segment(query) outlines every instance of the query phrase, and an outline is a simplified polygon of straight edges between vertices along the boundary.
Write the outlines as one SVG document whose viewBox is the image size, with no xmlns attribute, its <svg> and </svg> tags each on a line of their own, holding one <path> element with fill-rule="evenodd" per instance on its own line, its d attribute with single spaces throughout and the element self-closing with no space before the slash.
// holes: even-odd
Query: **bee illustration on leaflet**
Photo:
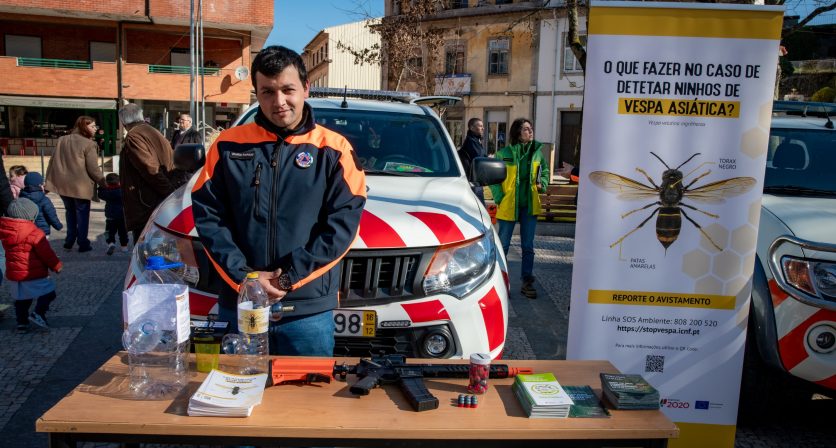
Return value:
<svg viewBox="0 0 836 448">
<path fill-rule="evenodd" d="M 751 177 L 735 177 L 713 182 L 701 186 L 693 187 L 697 182 L 710 174 L 712 170 L 707 170 L 686 183 L 686 179 L 698 170 L 703 165 L 698 166 L 685 175 L 679 170 L 685 165 L 701 153 L 695 153 L 674 169 L 670 168 L 665 161 L 653 152 L 649 152 L 665 166 L 661 181 L 658 185 L 645 170 L 637 167 L 636 170 L 646 178 L 650 185 L 621 175 L 605 171 L 594 171 L 588 176 L 593 183 L 603 189 L 618 195 L 618 199 L 629 200 L 656 199 L 655 201 L 621 215 L 622 219 L 640 211 L 656 207 L 650 214 L 634 228 L 610 245 L 610 249 L 622 244 L 624 240 L 641 228 L 657 214 L 655 230 L 657 239 L 666 251 L 677 239 L 682 227 L 682 217 L 689 221 L 718 251 L 723 251 L 722 247 L 713 240 L 698 222 L 689 216 L 685 209 L 695 211 L 717 220 L 719 215 L 707 212 L 685 202 L 687 200 L 707 204 L 721 204 L 725 199 L 741 195 L 752 189 L 757 181 Z"/>
</svg>

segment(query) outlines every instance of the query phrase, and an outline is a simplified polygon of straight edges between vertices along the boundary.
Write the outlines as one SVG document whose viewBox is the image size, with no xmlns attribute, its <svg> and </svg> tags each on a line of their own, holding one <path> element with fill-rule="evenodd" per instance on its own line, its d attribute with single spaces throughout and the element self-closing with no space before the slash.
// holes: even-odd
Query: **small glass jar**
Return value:
<svg viewBox="0 0 836 448">
<path fill-rule="evenodd" d="M 469 382 L 467 389 L 469 393 L 480 395 L 485 393 L 487 391 L 491 357 L 487 354 L 481 353 L 475 353 L 470 355 L 469 374 Z"/>
</svg>

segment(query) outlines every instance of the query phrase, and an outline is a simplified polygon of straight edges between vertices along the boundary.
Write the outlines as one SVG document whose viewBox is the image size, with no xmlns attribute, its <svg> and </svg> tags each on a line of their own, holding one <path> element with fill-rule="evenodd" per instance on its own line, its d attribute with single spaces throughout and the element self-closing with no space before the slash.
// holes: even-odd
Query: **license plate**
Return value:
<svg viewBox="0 0 836 448">
<path fill-rule="evenodd" d="M 334 334 L 338 336 L 359 337 L 374 337 L 376 334 L 376 312 L 371 310 L 357 310 L 335 309 L 333 313 L 335 328 Z"/>
</svg>

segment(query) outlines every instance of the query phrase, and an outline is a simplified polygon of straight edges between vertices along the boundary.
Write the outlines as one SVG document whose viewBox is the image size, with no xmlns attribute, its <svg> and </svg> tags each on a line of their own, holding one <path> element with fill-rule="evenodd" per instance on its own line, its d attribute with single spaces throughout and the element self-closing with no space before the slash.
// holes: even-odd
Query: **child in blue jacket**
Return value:
<svg viewBox="0 0 836 448">
<path fill-rule="evenodd" d="M 98 195 L 100 199 L 105 201 L 106 235 L 106 241 L 108 244 L 107 254 L 112 255 L 115 250 L 115 244 L 117 232 L 119 237 L 122 252 L 128 252 L 128 237 L 125 223 L 122 198 L 122 193 L 119 174 L 113 173 L 109 173 L 105 178 L 105 187 L 98 187 Z"/>
<path fill-rule="evenodd" d="M 39 212 L 34 224 L 48 236 L 50 235 L 51 231 L 50 227 L 60 231 L 63 227 L 52 202 L 46 195 L 43 188 L 44 179 L 40 173 L 32 171 L 26 174 L 24 180 L 24 186 L 18 197 L 29 199 L 38 206 Z"/>
</svg>

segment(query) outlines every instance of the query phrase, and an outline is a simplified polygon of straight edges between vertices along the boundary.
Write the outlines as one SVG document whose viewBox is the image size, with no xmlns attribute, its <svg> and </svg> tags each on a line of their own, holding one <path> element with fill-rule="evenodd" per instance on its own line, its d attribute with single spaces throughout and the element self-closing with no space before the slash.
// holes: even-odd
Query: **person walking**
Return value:
<svg viewBox="0 0 836 448">
<path fill-rule="evenodd" d="M 191 143 L 198 143 L 202 144 L 203 140 L 200 134 L 192 128 L 192 119 L 190 115 L 185 112 L 178 117 L 178 128 L 174 133 L 170 142 L 172 148 L 176 148 L 178 144 Z"/>
<path fill-rule="evenodd" d="M 169 141 L 156 129 L 144 121 L 142 108 L 132 103 L 124 106 L 118 111 L 119 119 L 127 130 L 119 162 L 125 221 L 126 229 L 132 233 L 134 244 L 138 244 L 138 239 L 153 211 L 174 189 L 168 175 L 173 168 L 173 152 Z"/>
<path fill-rule="evenodd" d="M 486 154 L 482 141 L 484 130 L 484 125 L 482 120 L 478 118 L 471 118 L 468 122 L 468 128 L 466 136 L 458 152 L 459 157 L 462 163 L 467 179 L 472 182 L 473 180 L 473 175 L 472 171 L 473 161 L 476 157 L 484 157 Z M 484 191 L 482 186 L 471 187 L 478 199 L 484 204 Z"/>
<path fill-rule="evenodd" d="M 63 225 L 59 219 L 52 201 L 47 197 L 43 186 L 44 182 L 43 177 L 39 172 L 29 172 L 25 177 L 23 190 L 21 192 L 19 197 L 29 199 L 38 206 L 39 213 L 34 222 L 37 227 L 43 231 L 47 238 L 51 232 L 51 227 L 59 231 L 63 229 Z"/>
<path fill-rule="evenodd" d="M 94 196 L 96 184 L 102 185 L 105 179 L 98 165 L 97 156 L 98 145 L 92 140 L 97 128 L 95 120 L 88 116 L 79 116 L 71 134 L 60 137 L 49 163 L 46 174 L 45 190 L 59 194 L 66 209 L 65 219 L 67 230 L 63 247 L 65 251 L 70 251 L 77 242 L 79 252 L 87 252 L 93 249 L 88 236 L 91 200 Z"/>
<path fill-rule="evenodd" d="M 17 333 L 26 333 L 29 329 L 29 322 L 48 330 L 46 315 L 50 304 L 56 297 L 54 282 L 49 277 L 49 270 L 59 274 L 63 265 L 51 247 L 45 235 L 33 222 L 38 214 L 38 205 L 25 198 L 19 198 L 11 202 L 7 210 L 7 216 L 0 218 L 0 240 L 6 253 L 6 275 L 11 295 L 15 302 L 15 309 L 17 324 Z M 34 299 L 37 305 L 32 313 L 28 312 Z"/>
<path fill-rule="evenodd" d="M 196 230 L 224 284 L 219 295 L 219 319 L 230 322 L 235 332 L 237 291 L 249 272 L 256 272 L 274 307 L 285 305 L 284 317 L 269 324 L 270 354 L 317 356 L 332 356 L 334 347 L 333 309 L 338 305 L 340 261 L 355 240 L 366 199 L 365 176 L 356 154 L 344 137 L 317 124 L 313 110 L 305 101 L 309 94 L 307 71 L 301 58 L 295 51 L 279 46 L 267 46 L 254 58 L 251 71 L 259 108 L 254 122 L 222 132 L 207 153 L 207 160 L 197 177 L 191 196 Z"/>
<path fill-rule="evenodd" d="M 106 185 L 103 187 L 99 187 L 98 194 L 100 199 L 105 200 L 105 217 L 106 243 L 108 244 L 107 255 L 112 255 L 115 250 L 116 235 L 118 234 L 122 252 L 128 252 L 128 245 L 129 241 L 125 224 L 120 178 L 118 174 L 114 173 L 110 173 L 105 177 Z"/>
<path fill-rule="evenodd" d="M 542 212 L 539 194 L 545 192 L 550 179 L 550 172 L 548 164 L 541 151 L 542 143 L 535 141 L 533 137 L 533 126 L 527 118 L 517 118 L 510 127 L 510 145 L 499 150 L 495 157 L 505 162 L 508 174 L 502 184 L 490 186 L 497 209 L 498 232 L 506 257 L 508 252 L 515 225 L 519 221 L 522 256 L 522 280 L 521 293 L 531 299 L 535 299 L 537 294 L 533 272 L 534 262 L 534 238 L 536 229 L 537 217 Z"/>
</svg>

